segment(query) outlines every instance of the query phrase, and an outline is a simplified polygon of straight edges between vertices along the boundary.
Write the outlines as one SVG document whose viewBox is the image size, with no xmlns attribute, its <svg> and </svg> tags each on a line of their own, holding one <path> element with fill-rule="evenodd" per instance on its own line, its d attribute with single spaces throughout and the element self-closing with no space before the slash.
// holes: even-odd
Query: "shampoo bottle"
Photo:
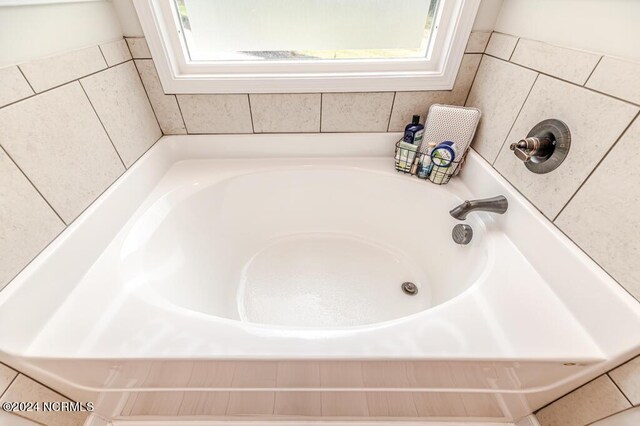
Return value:
<svg viewBox="0 0 640 426">
<path fill-rule="evenodd" d="M 408 124 L 405 128 L 403 139 L 404 142 L 411 143 L 419 147 L 423 139 L 424 131 L 424 126 L 420 122 L 420 115 L 413 115 L 412 122 Z"/>
</svg>

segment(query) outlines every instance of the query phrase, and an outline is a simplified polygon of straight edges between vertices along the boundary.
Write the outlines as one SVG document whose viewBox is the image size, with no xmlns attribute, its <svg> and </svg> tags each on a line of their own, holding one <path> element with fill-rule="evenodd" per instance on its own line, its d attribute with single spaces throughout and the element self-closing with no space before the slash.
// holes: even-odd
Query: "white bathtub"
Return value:
<svg viewBox="0 0 640 426">
<path fill-rule="evenodd" d="M 529 413 L 640 351 L 640 305 L 498 176 L 478 155 L 472 153 L 462 174 L 444 187 L 394 172 L 392 152 L 396 134 L 326 135 L 166 136 L 0 293 L 0 358 L 76 400 L 95 402 L 97 414 L 107 418 L 212 419 L 258 418 L 263 419 L 475 419 L 509 422 Z M 447 211 L 465 199 L 501 195 L 508 197 L 509 209 L 504 216 L 472 212 L 466 222 L 474 228 L 474 238 L 467 247 L 454 244 L 450 231 L 458 222 Z M 403 294 L 400 285 L 409 280 L 420 288 L 416 296 Z"/>
</svg>

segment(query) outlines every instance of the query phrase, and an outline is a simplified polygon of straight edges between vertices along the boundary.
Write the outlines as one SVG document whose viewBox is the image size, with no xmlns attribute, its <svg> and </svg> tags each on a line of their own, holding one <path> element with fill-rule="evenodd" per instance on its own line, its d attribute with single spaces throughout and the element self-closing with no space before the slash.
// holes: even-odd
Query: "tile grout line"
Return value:
<svg viewBox="0 0 640 426">
<path fill-rule="evenodd" d="M 180 103 L 178 99 L 178 94 L 168 94 L 164 94 L 168 96 L 173 96 L 176 102 L 180 116 L 181 119 L 185 130 L 185 132 L 187 135 L 189 134 L 184 117 Z M 154 69 L 155 67 L 155 62 L 154 64 Z M 164 92 L 164 87 L 163 89 L 163 94 Z"/>
<path fill-rule="evenodd" d="M 536 84 L 540 74 L 537 74 L 535 79 L 524 100 L 513 122 L 508 131 L 504 141 L 499 150 L 495 158 L 491 164 L 493 168 L 504 148 L 505 145 L 518 120 L 518 119 L 522 112 Z"/>
<path fill-rule="evenodd" d="M 43 426 L 48 426 L 40 421 L 25 417 L 19 413 L 23 413 L 18 411 L 17 411 L 15 412 L 11 412 L 10 414 L 14 415 L 19 418 L 22 418 L 30 422 Z"/>
<path fill-rule="evenodd" d="M 313 133 L 320 133 L 322 118 L 322 92 L 320 92 L 316 93 L 320 96 L 319 109 L 319 126 L 317 132 L 310 132 Z"/>
<path fill-rule="evenodd" d="M 254 124 L 253 115 L 250 97 L 250 94 L 247 94 L 248 105 L 249 107 L 250 118 L 252 130 L 252 134 L 255 134 L 255 128 Z"/>
<path fill-rule="evenodd" d="M 60 84 L 50 88 L 44 90 L 36 93 L 34 89 L 34 94 L 28 96 L 12 102 L 2 106 L 0 106 L 0 110 L 18 103 L 35 97 L 39 95 L 44 94 L 51 91 L 88 77 L 93 76 L 114 67 L 125 64 L 125 63 L 134 60 L 130 59 L 112 67 L 107 67 L 91 73 L 77 77 L 73 79 Z"/>
<path fill-rule="evenodd" d="M 21 375 L 32 381 L 36 383 L 40 386 L 70 401 L 78 402 L 74 399 L 70 398 L 59 391 L 55 390 L 39 381 L 11 367 L 9 367 L 17 373 L 15 377 L 11 381 L 3 393 L 0 394 L 0 398 L 2 398 L 10 388 L 11 386 Z"/>
<path fill-rule="evenodd" d="M 543 218 L 553 224 L 548 216 L 529 199 L 520 189 L 511 184 L 507 178 L 502 172 L 491 165 L 491 164 L 484 156 L 474 149 L 475 152 L 486 162 L 490 165 L 493 170 L 511 186 L 511 189 L 513 189 L 529 203 L 530 203 L 533 208 L 539 213 L 543 216 Z"/>
<path fill-rule="evenodd" d="M 98 113 L 97 112 L 80 80 L 78 82 L 90 105 L 102 127 L 117 155 L 121 162 L 126 172 L 127 168 L 124 162 L 113 141 L 102 121 Z"/>
<path fill-rule="evenodd" d="M 631 297 L 639 302 L 640 300 L 627 289 L 608 271 L 594 258 L 561 228 L 556 224 L 543 212 L 539 208 L 518 188 L 510 184 L 512 189 L 513 189 L 521 196 L 537 211 L 572 243 L 594 263 L 624 291 Z M 505 180 L 510 183 L 506 176 L 502 174 L 499 170 L 494 167 L 491 168 L 500 175 Z M 474 151 L 480 155 L 483 160 L 490 164 L 488 160 L 474 149 Z M 634 357 L 624 363 L 636 358 Z M 579 389 L 577 388 L 573 390 Z M 546 405 L 552 404 L 550 403 Z"/>
<path fill-rule="evenodd" d="M 163 130 L 152 102 L 151 101 L 150 97 L 141 75 L 140 71 L 131 51 L 129 44 L 123 36 L 123 40 L 131 58 L 130 59 L 133 63 L 135 69 L 141 83 L 144 91 L 146 95 L 157 123 L 159 127 L 161 135 L 154 143 L 155 144 L 161 138 L 165 135 Z M 152 63 L 155 70 L 155 64 L 152 59 Z"/>
<path fill-rule="evenodd" d="M 552 222 L 555 222 L 561 214 L 575 197 L 578 193 L 589 180 L 609 154 L 624 136 L 635 122 L 640 116 L 640 110 L 632 118 L 630 121 L 606 152 L 602 156 L 578 187 L 572 194 L 553 219 Z"/>
<path fill-rule="evenodd" d="M 640 103 L 637 103 L 617 97 L 608 93 L 602 92 L 576 83 L 538 70 L 536 69 L 525 66 L 490 54 L 485 53 L 485 55 L 489 56 L 492 58 L 535 72 L 539 74 L 579 88 L 581 88 L 590 92 L 604 96 L 633 106 L 640 107 Z"/>
<path fill-rule="evenodd" d="M 27 78 L 23 71 L 18 64 L 16 67 L 19 71 L 31 89 L 33 93 L 34 94 L 30 96 L 35 96 L 37 93 L 33 87 L 31 83 Z M 18 102 L 27 98 L 24 98 L 14 102 Z M 0 108 L 2 108 L 5 106 L 1 106 Z"/>
<path fill-rule="evenodd" d="M 536 410 L 533 414 L 537 414 L 538 413 L 544 409 L 552 405 L 558 401 L 569 395 L 582 388 L 588 385 L 601 377 L 605 376 L 609 372 L 605 372 L 601 374 L 600 374 L 596 377 L 577 387 L 571 390 L 540 408 Z"/>
<path fill-rule="evenodd" d="M 27 180 L 29 183 L 35 190 L 56 215 L 65 226 L 67 226 L 66 222 L 39 189 L 29 177 L 23 169 L 21 168 L 8 151 L 7 149 L 0 145 L 0 151 L 1 149 Z M 13 276 L 9 282 L 15 278 L 15 275 Z M 3 286 L 0 290 L 4 288 Z M 58 233 L 56 237 L 59 235 Z"/>
<path fill-rule="evenodd" d="M 99 45 L 97 45 L 98 49 L 100 52 L 106 66 L 108 68 L 110 67 L 108 61 L 107 61 L 103 51 L 102 52 L 102 47 Z"/>
<path fill-rule="evenodd" d="M 165 135 L 160 124 L 160 122 L 157 115 L 150 98 L 149 94 L 143 81 L 139 70 L 134 60 L 133 62 L 133 66 L 135 70 L 136 74 L 145 94 L 147 100 L 151 109 L 157 124 L 160 131 L 161 137 Z M 157 142 L 157 140 L 153 143 Z"/>
<path fill-rule="evenodd" d="M 604 272 L 608 276 L 624 291 L 631 297 L 639 302 L 640 302 L 640 299 L 637 298 L 627 289 L 609 272 L 594 258 L 573 239 L 561 228 L 547 217 L 545 216 L 546 219 L 550 221 L 552 225 L 566 237 L 570 241 L 584 254 Z M 521 192 L 520 194 L 524 196 Z"/>
<path fill-rule="evenodd" d="M 634 405 L 627 395 L 625 393 L 620 387 L 614 379 L 608 374 L 613 370 L 609 370 L 605 375 L 608 377 L 616 388 L 630 405 L 629 409 L 630 408 L 635 406 Z M 620 364 L 623 365 L 625 364 Z"/>
<path fill-rule="evenodd" d="M 516 43 L 512 51 L 507 60 L 507 62 L 514 63 L 510 61 L 513 57 L 521 39 L 521 37 L 518 37 L 516 41 Z"/>
<path fill-rule="evenodd" d="M 486 55 L 486 53 L 482 53 L 481 56 L 480 60 L 474 74 L 473 78 L 469 87 L 469 90 L 466 96 L 464 101 L 463 106 L 467 106 L 467 103 L 469 99 L 471 92 L 476 81 L 477 76 L 480 68 L 484 59 L 484 55 Z M 474 138 L 475 140 L 475 136 L 474 134 Z"/>
<path fill-rule="evenodd" d="M 323 101 L 324 93 L 321 92 L 320 95 L 320 120 L 319 133 L 322 133 L 322 129 L 323 111 Z"/>
<path fill-rule="evenodd" d="M 394 93 L 393 97 L 390 111 L 387 125 L 386 130 L 387 134 L 390 130 L 390 126 L 391 120 L 392 117 L 395 104 L 396 97 L 397 95 L 397 91 L 392 92 Z M 425 123 L 426 121 L 426 115 L 425 117 Z"/>
<path fill-rule="evenodd" d="M 64 228 L 49 241 L 45 244 L 43 248 L 36 253 L 29 261 L 12 276 L 4 287 L 0 288 L 0 292 L 8 285 L 25 269 L 65 231 L 72 223 L 88 209 L 124 175 L 127 170 L 126 169 L 116 178 L 81 211 L 68 223 L 60 218 L 64 226 Z M 154 144 L 146 149 L 132 164 L 130 168 L 137 164 L 144 155 L 156 145 Z M 57 211 L 51 207 L 58 216 Z M 49 204 L 47 200 L 44 201 Z"/>
<path fill-rule="evenodd" d="M 603 59 L 605 55 L 601 55 L 596 64 L 589 74 L 589 75 L 582 86 L 582 87 L 586 87 L 587 84 L 595 72 L 597 68 Z"/>
<path fill-rule="evenodd" d="M 14 378 L 10 381 L 5 390 L 1 393 L 0 394 L 0 399 L 3 397 L 10 388 L 12 384 L 16 381 L 18 377 L 21 373 L 17 370 L 13 369 L 14 368 L 8 367 L 10 368 L 16 372 L 16 374 Z"/>
</svg>

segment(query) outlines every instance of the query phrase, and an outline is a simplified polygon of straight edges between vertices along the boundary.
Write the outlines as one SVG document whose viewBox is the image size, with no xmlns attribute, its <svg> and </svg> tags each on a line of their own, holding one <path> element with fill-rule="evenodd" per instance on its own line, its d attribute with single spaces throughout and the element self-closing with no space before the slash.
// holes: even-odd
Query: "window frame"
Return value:
<svg viewBox="0 0 640 426">
<path fill-rule="evenodd" d="M 190 61 L 188 52 L 177 13 L 172 0 L 134 0 L 134 4 L 165 92 L 185 94 L 205 93 L 297 93 L 448 90 L 452 89 L 474 21 L 481 0 L 441 0 L 436 15 L 429 52 L 425 58 L 321 60 L 235 61 Z"/>
</svg>

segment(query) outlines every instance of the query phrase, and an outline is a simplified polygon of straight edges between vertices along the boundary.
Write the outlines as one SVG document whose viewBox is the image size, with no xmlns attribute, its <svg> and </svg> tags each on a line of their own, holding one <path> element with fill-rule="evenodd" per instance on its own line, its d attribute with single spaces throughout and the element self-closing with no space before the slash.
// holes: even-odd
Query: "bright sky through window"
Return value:
<svg viewBox="0 0 640 426">
<path fill-rule="evenodd" d="M 390 59 L 425 58 L 428 54 L 438 0 L 174 0 L 191 61 L 283 61 L 373 59 Z"/>
</svg>

